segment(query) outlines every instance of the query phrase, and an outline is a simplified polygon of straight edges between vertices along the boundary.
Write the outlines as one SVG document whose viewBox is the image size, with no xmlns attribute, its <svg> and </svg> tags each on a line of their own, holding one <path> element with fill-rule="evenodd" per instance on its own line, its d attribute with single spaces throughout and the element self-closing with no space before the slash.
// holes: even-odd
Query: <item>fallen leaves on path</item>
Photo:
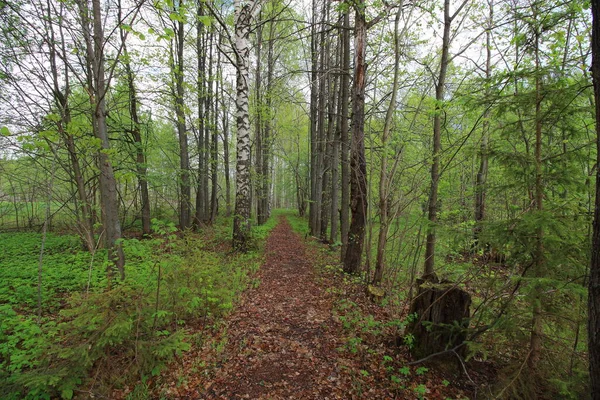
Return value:
<svg viewBox="0 0 600 400">
<path fill-rule="evenodd" d="M 340 307 L 340 299 L 349 299 L 349 304 L 365 315 L 374 315 L 376 319 L 383 320 L 391 318 L 381 306 L 370 303 L 356 285 L 332 272 L 316 273 L 314 265 L 325 266 L 327 256 L 322 250 L 306 245 L 300 236 L 293 232 L 286 219 L 282 218 L 266 241 L 266 259 L 257 276 L 259 285 L 244 292 L 236 308 L 227 318 L 217 334 L 203 340 L 201 345 L 184 355 L 163 378 L 171 381 L 161 386 L 161 394 L 169 398 L 212 399 L 403 399 L 461 397 L 462 391 L 448 389 L 437 376 L 433 382 L 423 374 L 401 375 L 395 373 L 409 357 L 393 345 L 394 333 L 380 330 L 378 334 L 365 330 L 354 336 L 342 322 L 348 320 L 347 309 Z M 378 321 L 376 325 L 387 329 L 388 325 Z"/>
</svg>

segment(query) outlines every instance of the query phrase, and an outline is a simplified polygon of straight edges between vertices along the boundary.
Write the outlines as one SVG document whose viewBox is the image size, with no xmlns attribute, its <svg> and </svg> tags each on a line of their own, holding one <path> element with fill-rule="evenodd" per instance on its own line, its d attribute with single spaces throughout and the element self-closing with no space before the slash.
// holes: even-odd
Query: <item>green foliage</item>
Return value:
<svg viewBox="0 0 600 400">
<path fill-rule="evenodd" d="M 229 242 L 229 221 L 221 220 L 205 237 L 189 233 L 179 237 L 173 224 L 154 219 L 155 236 L 149 240 L 125 239 L 123 245 L 127 261 L 126 270 L 127 280 L 106 291 L 104 253 L 97 254 L 90 270 L 91 255 L 81 250 L 78 238 L 74 236 L 48 234 L 42 279 L 43 285 L 42 318 L 38 324 L 36 313 L 37 258 L 39 253 L 40 235 L 31 233 L 13 235 L 1 234 L 0 239 L 5 251 L 0 263 L 0 398 L 71 398 L 78 386 L 87 381 L 90 370 L 95 369 L 95 391 L 109 395 L 110 389 L 124 384 L 129 380 L 158 374 L 173 357 L 191 347 L 185 328 L 191 324 L 206 324 L 231 310 L 236 297 L 248 283 L 247 274 L 258 267 L 260 260 L 259 251 L 241 255 L 219 251 L 218 247 L 225 237 Z M 258 245 L 277 222 L 272 217 L 267 224 L 253 231 Z M 89 291 L 86 290 L 90 271 Z"/>
</svg>

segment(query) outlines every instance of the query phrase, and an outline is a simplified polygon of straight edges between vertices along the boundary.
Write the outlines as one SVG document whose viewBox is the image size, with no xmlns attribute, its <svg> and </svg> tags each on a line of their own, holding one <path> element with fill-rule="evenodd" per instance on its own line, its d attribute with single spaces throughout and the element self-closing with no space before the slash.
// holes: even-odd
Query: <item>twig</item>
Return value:
<svg viewBox="0 0 600 400">
<path fill-rule="evenodd" d="M 435 357 L 450 353 L 455 353 L 456 355 L 456 350 L 459 350 L 458 349 L 466 344 L 467 343 L 463 342 L 451 349 L 449 349 L 434 353 L 430 355 L 415 361 L 409 362 L 408 365 L 410 366 L 419 364 L 431 359 Z"/>
</svg>

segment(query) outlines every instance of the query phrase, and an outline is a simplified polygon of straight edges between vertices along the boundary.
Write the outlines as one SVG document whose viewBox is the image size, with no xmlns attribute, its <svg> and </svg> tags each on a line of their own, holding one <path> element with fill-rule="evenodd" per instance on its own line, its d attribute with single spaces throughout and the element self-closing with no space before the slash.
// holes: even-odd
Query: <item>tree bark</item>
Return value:
<svg viewBox="0 0 600 400">
<path fill-rule="evenodd" d="M 475 210 L 474 214 L 475 224 L 473 229 L 474 243 L 474 249 L 480 248 L 479 238 L 482 227 L 482 223 L 486 215 L 486 183 L 488 171 L 488 158 L 490 115 L 490 111 L 488 108 L 484 114 L 481 142 L 479 152 L 479 168 L 476 176 L 475 189 Z M 489 10 L 488 29 L 486 32 L 486 68 L 485 72 L 486 76 L 486 96 L 490 95 L 491 61 L 491 31 L 493 24 L 493 0 L 489 0 Z"/>
<path fill-rule="evenodd" d="M 208 55 L 207 53 L 208 64 L 205 88 L 204 105 L 205 112 L 204 135 L 204 148 L 203 148 L 205 164 L 203 174 L 201 178 L 204 189 L 203 194 L 204 197 L 202 202 L 204 207 L 203 214 L 206 222 L 210 223 L 211 211 L 209 178 L 211 171 L 211 134 L 213 129 L 216 129 L 212 106 L 213 100 L 213 48 L 214 30 L 210 26 L 208 30 L 207 45 Z"/>
<path fill-rule="evenodd" d="M 196 79 L 197 97 L 197 102 L 198 128 L 196 140 L 198 155 L 197 180 L 195 207 L 195 225 L 196 229 L 202 224 L 206 217 L 204 212 L 205 206 L 204 204 L 206 187 L 204 185 L 204 178 L 207 172 L 205 167 L 206 161 L 206 155 L 204 149 L 204 127 L 205 123 L 204 108 L 205 104 L 204 100 L 204 96 L 206 53 L 204 42 L 204 24 L 200 17 L 204 16 L 202 2 L 198 2 L 197 10 L 196 33 L 197 61 L 197 75 Z"/>
<path fill-rule="evenodd" d="M 231 193 L 230 170 L 229 138 L 229 126 L 228 109 L 225 97 L 224 85 L 221 85 L 221 99 L 223 111 L 222 116 L 223 140 L 223 159 L 225 178 L 226 215 L 228 218 L 231 214 Z M 223 41 L 223 36 L 221 36 L 219 41 Z"/>
<path fill-rule="evenodd" d="M 186 121 L 184 101 L 185 90 L 184 85 L 184 23 L 178 20 L 175 24 L 176 40 L 175 38 L 176 52 L 176 60 L 172 60 L 173 66 L 172 71 L 176 89 L 175 98 L 175 105 L 176 123 L 179 142 L 180 163 L 179 182 L 180 189 L 179 210 L 179 228 L 184 230 L 190 227 L 191 219 L 191 202 L 190 167 L 186 126 Z"/>
<path fill-rule="evenodd" d="M 240 251 L 247 251 L 250 237 L 250 223 L 251 213 L 250 190 L 250 129 L 248 95 L 249 63 L 249 36 L 252 17 L 252 9 L 258 5 L 256 1 L 247 1 L 235 0 L 235 31 L 236 37 L 235 44 L 237 73 L 236 74 L 237 146 L 236 169 L 236 199 L 233 226 L 233 248 Z"/>
<path fill-rule="evenodd" d="M 217 218 L 218 208 L 218 132 L 219 110 L 219 83 L 220 77 L 219 72 L 221 60 L 219 51 L 217 55 L 216 66 L 217 72 L 215 81 L 213 121 L 211 144 L 211 200 L 210 223 L 213 224 Z"/>
<path fill-rule="evenodd" d="M 255 119 L 255 163 L 256 191 L 257 203 L 256 201 L 257 221 L 258 225 L 262 225 L 266 220 L 266 210 L 263 209 L 263 204 L 262 200 L 264 196 L 262 181 L 264 177 L 262 176 L 263 152 L 263 104 L 262 81 L 262 65 L 263 25 L 260 23 L 256 30 L 256 44 L 255 49 L 256 59 L 255 88 L 255 108 L 256 112 Z"/>
<path fill-rule="evenodd" d="M 364 243 L 367 205 L 367 189 L 364 135 L 364 116 L 366 73 L 366 36 L 365 5 L 363 1 L 359 1 L 355 6 L 355 49 L 354 72 L 353 108 L 352 125 L 351 166 L 351 211 L 352 217 L 348 235 L 348 242 L 344 262 L 344 271 L 348 273 L 357 273 L 360 268 Z"/>
<path fill-rule="evenodd" d="M 264 101 L 265 103 L 265 113 L 262 143 L 262 162 L 260 174 L 261 178 L 260 183 L 262 185 L 261 190 L 262 195 L 259 199 L 260 208 L 262 213 L 262 217 L 260 223 L 265 223 L 270 216 L 271 188 L 271 162 L 272 140 L 271 136 L 272 124 L 272 96 L 273 76 L 275 59 L 274 58 L 274 43 L 275 39 L 274 28 L 274 20 L 269 21 L 269 31 L 267 53 L 267 71 Z"/>
<path fill-rule="evenodd" d="M 100 0 L 92 0 L 93 42 L 93 47 L 88 45 L 88 54 L 93 74 L 92 104 L 93 108 L 92 120 L 96 137 L 100 140 L 101 146 L 98 156 L 100 171 L 99 180 L 103 222 L 109 261 L 107 268 L 109 277 L 113 275 L 113 268 L 117 269 L 122 281 L 125 277 L 124 265 L 125 259 L 120 240 L 122 236 L 119 218 L 119 205 L 117 195 L 117 185 L 110 155 L 110 146 L 106 118 L 106 87 L 104 63 L 104 36 Z"/>
</svg>

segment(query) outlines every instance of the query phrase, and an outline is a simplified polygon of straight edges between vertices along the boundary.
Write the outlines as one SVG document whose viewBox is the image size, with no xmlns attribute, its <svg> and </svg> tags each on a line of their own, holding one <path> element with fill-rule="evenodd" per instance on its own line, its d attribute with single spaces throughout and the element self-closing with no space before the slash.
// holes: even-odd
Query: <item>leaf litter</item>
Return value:
<svg viewBox="0 0 600 400">
<path fill-rule="evenodd" d="M 338 254 L 314 243 L 308 243 L 293 231 L 287 219 L 283 217 L 267 239 L 265 261 L 255 276 L 256 285 L 246 290 L 232 313 L 211 331 L 198 327 L 198 342 L 175 362 L 153 383 L 153 397 L 192 399 L 318 399 L 323 400 L 346 399 L 462 399 L 470 397 L 473 388 L 467 387 L 451 373 L 433 370 L 425 373 L 406 367 L 411 358 L 406 347 L 397 345 L 398 338 L 397 329 L 388 323 L 397 317 L 389 309 L 369 301 L 361 286 L 334 269 L 324 266 L 337 263 Z M 377 332 L 344 326 L 348 318 L 340 304 L 351 304 L 363 315 L 370 315 L 382 329 Z"/>
</svg>

